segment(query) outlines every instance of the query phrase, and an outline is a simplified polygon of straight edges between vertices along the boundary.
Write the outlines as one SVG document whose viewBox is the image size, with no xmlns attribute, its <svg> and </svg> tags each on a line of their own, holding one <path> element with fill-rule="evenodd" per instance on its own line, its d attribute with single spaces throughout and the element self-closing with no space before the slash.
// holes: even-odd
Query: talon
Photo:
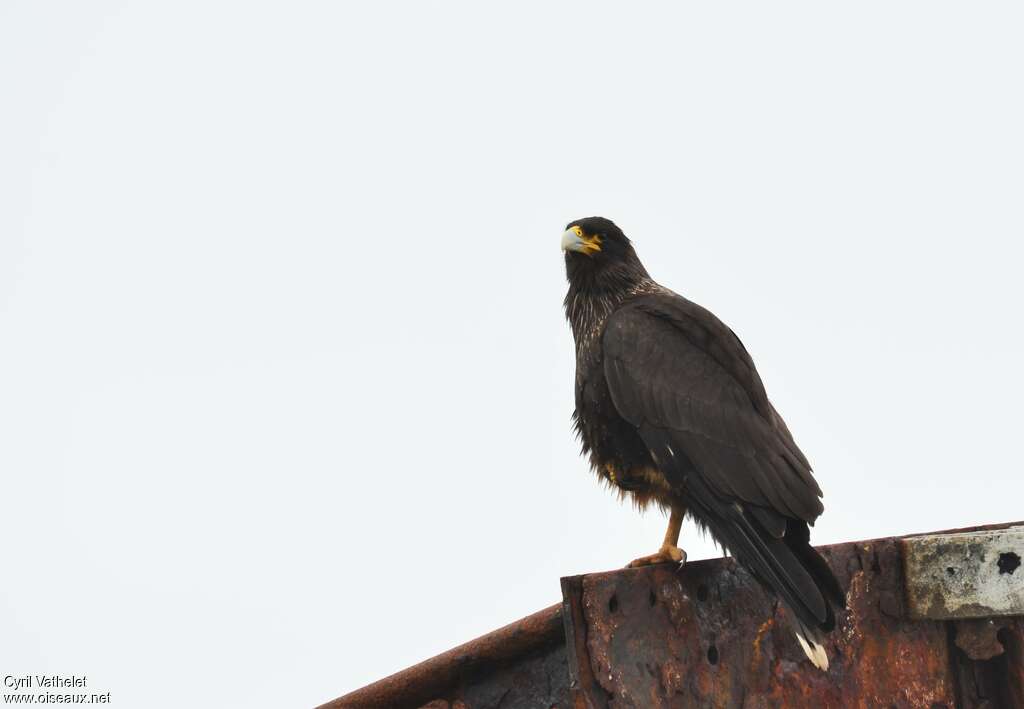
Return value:
<svg viewBox="0 0 1024 709">
<path fill-rule="evenodd" d="M 633 560 L 628 564 L 627 568 L 632 568 L 663 563 L 678 563 L 680 567 L 686 562 L 686 552 L 682 549 L 673 545 L 663 545 L 659 551 L 653 554 Z"/>
</svg>

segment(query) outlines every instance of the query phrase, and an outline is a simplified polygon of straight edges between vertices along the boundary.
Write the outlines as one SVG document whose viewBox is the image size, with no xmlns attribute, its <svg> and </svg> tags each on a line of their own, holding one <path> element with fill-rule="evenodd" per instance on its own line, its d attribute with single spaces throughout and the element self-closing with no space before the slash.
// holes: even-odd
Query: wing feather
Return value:
<svg viewBox="0 0 1024 709">
<path fill-rule="evenodd" d="M 646 296 L 617 310 L 609 319 L 602 338 L 606 377 L 613 402 L 620 415 L 637 427 L 646 423 L 671 433 L 672 445 L 679 446 L 715 491 L 812 524 L 821 512 L 820 491 L 809 464 L 771 403 L 748 354 L 734 334 L 709 312 L 676 295 Z"/>
<path fill-rule="evenodd" d="M 608 320 L 602 338 L 605 377 L 612 402 L 619 414 L 634 426 L 666 478 L 679 492 L 699 521 L 759 579 L 773 589 L 797 615 L 799 626 L 812 634 L 833 627 L 835 619 L 831 604 L 843 607 L 842 591 L 823 559 L 809 546 L 807 527 L 822 513 L 821 494 L 808 462 L 769 399 L 748 353 L 733 332 L 707 311 L 674 294 L 645 296 L 618 309 Z"/>
</svg>

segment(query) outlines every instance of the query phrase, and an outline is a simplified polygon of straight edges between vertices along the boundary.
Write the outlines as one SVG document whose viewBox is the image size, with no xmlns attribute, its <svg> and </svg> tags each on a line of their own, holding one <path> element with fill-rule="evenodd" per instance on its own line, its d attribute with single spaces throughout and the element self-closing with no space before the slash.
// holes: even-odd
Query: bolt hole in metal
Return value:
<svg viewBox="0 0 1024 709">
<path fill-rule="evenodd" d="M 613 613 L 617 612 L 619 605 L 619 603 L 616 595 L 612 595 L 609 601 L 608 607 L 610 612 Z"/>
<path fill-rule="evenodd" d="M 1007 574 L 1013 574 L 1021 565 L 1021 557 L 1017 554 L 1013 552 L 1006 552 L 1000 554 L 997 564 L 998 566 L 1000 575 Z"/>
<path fill-rule="evenodd" d="M 652 589 L 649 593 L 649 605 L 652 607 L 656 605 L 656 597 L 655 593 Z"/>
<path fill-rule="evenodd" d="M 710 664 L 715 665 L 718 663 L 719 658 L 719 654 L 716 646 L 712 644 L 709 647 L 707 653 L 707 658 Z"/>
</svg>

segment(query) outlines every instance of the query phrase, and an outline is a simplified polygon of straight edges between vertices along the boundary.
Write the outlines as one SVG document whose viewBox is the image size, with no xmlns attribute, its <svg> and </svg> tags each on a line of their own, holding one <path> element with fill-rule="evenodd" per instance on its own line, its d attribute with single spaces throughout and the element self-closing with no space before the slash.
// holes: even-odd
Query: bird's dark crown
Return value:
<svg viewBox="0 0 1024 709">
<path fill-rule="evenodd" d="M 589 240 L 595 240 L 600 246 L 600 251 L 612 256 L 617 252 L 621 251 L 621 247 L 630 247 L 630 241 L 619 227 L 612 221 L 603 217 L 595 216 L 575 220 L 566 226 L 566 230 L 571 230 L 575 227 L 579 227 L 584 237 Z"/>
</svg>

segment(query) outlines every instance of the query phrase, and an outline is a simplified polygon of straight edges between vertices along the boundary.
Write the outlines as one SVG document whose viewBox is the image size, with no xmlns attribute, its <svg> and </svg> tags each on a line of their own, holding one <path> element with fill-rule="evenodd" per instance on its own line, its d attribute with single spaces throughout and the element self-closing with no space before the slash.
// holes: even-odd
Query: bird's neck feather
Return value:
<svg viewBox="0 0 1024 709">
<path fill-rule="evenodd" d="M 609 272 L 595 276 L 579 274 L 570 274 L 569 287 L 564 303 L 566 315 L 572 329 L 578 354 L 601 333 L 609 316 L 622 302 L 636 295 L 654 291 L 659 287 L 644 270 L 638 271 Z"/>
</svg>

